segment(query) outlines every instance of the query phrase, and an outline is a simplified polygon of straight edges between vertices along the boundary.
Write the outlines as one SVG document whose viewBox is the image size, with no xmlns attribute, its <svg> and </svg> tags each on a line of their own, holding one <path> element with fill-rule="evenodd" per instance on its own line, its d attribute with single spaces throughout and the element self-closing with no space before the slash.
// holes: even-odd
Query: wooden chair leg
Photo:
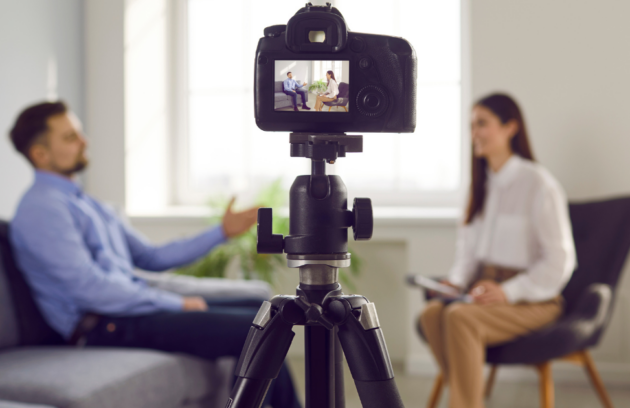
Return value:
<svg viewBox="0 0 630 408">
<path fill-rule="evenodd" d="M 329 106 L 329 113 L 331 110 L 332 106 Z"/>
<path fill-rule="evenodd" d="M 343 108 L 344 108 L 347 113 L 348 111 L 346 107 L 347 106 L 343 106 Z"/>
<path fill-rule="evenodd" d="M 549 361 L 544 363 L 538 364 L 536 367 L 538 371 L 539 375 L 539 384 L 541 403 L 541 408 L 554 408 L 554 387 L 551 366 L 551 362 Z"/>
<path fill-rule="evenodd" d="M 436 377 L 430 396 L 427 406 L 427 408 L 437 408 L 441 395 L 443 387 L 443 376 L 440 372 Z"/>
<path fill-rule="evenodd" d="M 579 353 L 582 355 L 584 365 L 588 374 L 592 384 L 597 392 L 605 408 L 613 408 L 612 402 L 600 376 L 597 370 L 594 362 L 591 355 L 586 349 Z"/>
<path fill-rule="evenodd" d="M 498 369 L 498 365 L 493 365 L 486 383 L 485 392 L 485 398 L 488 399 L 490 398 L 495 380 L 496 376 L 496 373 Z"/>
</svg>

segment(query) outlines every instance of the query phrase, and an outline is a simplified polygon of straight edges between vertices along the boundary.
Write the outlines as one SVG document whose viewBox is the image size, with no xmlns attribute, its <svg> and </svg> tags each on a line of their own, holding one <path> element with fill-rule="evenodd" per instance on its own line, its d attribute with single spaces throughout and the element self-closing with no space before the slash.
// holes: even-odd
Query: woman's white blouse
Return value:
<svg viewBox="0 0 630 408">
<path fill-rule="evenodd" d="M 488 172 L 486 198 L 482 214 L 475 217 L 472 223 L 460 227 L 458 233 L 456 259 L 449 275 L 450 282 L 462 287 L 468 286 L 474 279 L 480 264 L 486 264 L 521 270 L 521 274 L 501 284 L 509 302 L 514 303 L 522 301 L 537 302 L 552 299 L 561 292 L 576 267 L 576 257 L 566 197 L 560 185 L 550 173 L 539 164 L 513 155 L 498 173 Z"/>
<path fill-rule="evenodd" d="M 331 78 L 328 83 L 327 89 L 324 95 L 329 96 L 327 97 L 333 98 L 339 94 L 338 85 L 335 80 Z"/>
</svg>

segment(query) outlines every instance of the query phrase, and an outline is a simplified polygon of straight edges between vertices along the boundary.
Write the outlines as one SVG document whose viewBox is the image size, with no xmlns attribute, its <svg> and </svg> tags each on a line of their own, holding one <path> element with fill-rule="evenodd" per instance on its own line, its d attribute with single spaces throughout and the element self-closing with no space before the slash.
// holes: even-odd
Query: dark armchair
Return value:
<svg viewBox="0 0 630 408">
<path fill-rule="evenodd" d="M 554 407 L 554 391 L 551 366 L 553 360 L 566 360 L 584 367 L 604 406 L 609 408 L 613 406 L 588 350 L 597 345 L 611 318 L 617 284 L 630 248 L 630 197 L 611 200 L 570 205 L 570 214 L 578 261 L 578 266 L 563 292 L 566 303 L 565 313 L 557 322 L 539 331 L 506 344 L 487 349 L 486 360 L 492 367 L 486 386 L 486 397 L 490 396 L 498 364 L 534 365 L 540 374 L 541 407 L 546 408 Z M 430 408 L 437 406 L 443 386 L 442 376 L 438 374 L 428 404 Z"/>
<path fill-rule="evenodd" d="M 334 101 L 324 102 L 325 106 L 329 106 L 329 112 L 333 106 L 340 106 L 344 108 L 347 113 L 348 111 L 347 106 L 349 99 L 349 84 L 342 82 L 339 85 L 339 93 Z"/>
</svg>

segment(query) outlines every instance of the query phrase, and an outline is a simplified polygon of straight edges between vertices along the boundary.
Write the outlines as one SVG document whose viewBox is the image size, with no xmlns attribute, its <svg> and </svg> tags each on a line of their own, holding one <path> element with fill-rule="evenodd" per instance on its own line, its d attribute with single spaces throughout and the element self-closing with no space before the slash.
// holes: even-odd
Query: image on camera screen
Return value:
<svg viewBox="0 0 630 408">
<path fill-rule="evenodd" d="M 335 113 L 340 112 L 347 113 L 349 109 L 349 61 L 338 60 L 334 61 L 322 61 L 318 60 L 310 61 L 303 60 L 295 61 L 283 61 L 275 60 L 274 94 L 274 111 L 324 112 Z"/>
</svg>

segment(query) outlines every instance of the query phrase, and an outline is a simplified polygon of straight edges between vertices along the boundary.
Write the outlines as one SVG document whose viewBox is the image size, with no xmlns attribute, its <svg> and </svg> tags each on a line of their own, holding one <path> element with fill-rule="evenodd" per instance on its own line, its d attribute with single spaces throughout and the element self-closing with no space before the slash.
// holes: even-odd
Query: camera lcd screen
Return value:
<svg viewBox="0 0 630 408">
<path fill-rule="evenodd" d="M 349 60 L 296 60 L 292 61 L 276 60 L 275 65 L 274 92 L 274 111 L 304 112 L 348 113 L 349 109 Z"/>
</svg>

